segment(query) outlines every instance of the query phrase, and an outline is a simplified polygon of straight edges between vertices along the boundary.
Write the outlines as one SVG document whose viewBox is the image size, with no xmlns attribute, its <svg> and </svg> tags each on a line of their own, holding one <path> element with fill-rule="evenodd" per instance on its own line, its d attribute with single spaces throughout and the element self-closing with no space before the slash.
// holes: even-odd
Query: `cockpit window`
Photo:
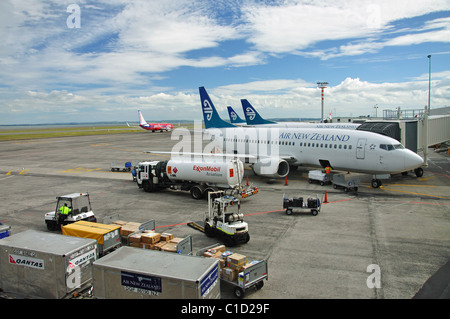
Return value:
<svg viewBox="0 0 450 319">
<path fill-rule="evenodd" d="M 401 144 L 394 144 L 396 145 L 388 144 L 380 144 L 380 148 L 385 150 L 389 151 L 397 149 L 404 149 L 404 146 Z"/>
</svg>

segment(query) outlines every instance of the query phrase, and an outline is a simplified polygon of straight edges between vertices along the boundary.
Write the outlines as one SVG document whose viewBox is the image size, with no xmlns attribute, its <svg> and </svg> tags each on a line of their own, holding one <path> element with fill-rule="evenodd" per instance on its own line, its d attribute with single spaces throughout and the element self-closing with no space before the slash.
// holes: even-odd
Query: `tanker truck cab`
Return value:
<svg viewBox="0 0 450 319">
<path fill-rule="evenodd" d="M 66 195 L 57 197 L 57 202 L 55 211 L 52 211 L 45 214 L 45 222 L 48 230 L 58 230 L 62 226 L 75 222 L 82 220 L 92 222 L 96 222 L 97 220 L 92 210 L 89 194 L 87 193 L 74 193 Z M 60 210 L 66 203 L 69 210 L 68 217 L 61 221 L 60 214 L 61 216 Z"/>
<path fill-rule="evenodd" d="M 204 232 L 209 237 L 217 237 L 223 240 L 226 246 L 232 246 L 246 243 L 251 239 L 248 231 L 248 224 L 244 220 L 244 215 L 240 211 L 240 204 L 239 200 L 233 196 L 222 196 L 224 193 L 220 191 L 208 193 L 208 211 L 206 214 L 204 224 Z"/>
</svg>

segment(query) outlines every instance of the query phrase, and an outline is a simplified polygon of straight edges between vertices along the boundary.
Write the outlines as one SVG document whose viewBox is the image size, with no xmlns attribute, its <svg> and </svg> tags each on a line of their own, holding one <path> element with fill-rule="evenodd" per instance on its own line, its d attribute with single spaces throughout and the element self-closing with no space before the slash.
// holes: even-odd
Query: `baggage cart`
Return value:
<svg viewBox="0 0 450 319">
<path fill-rule="evenodd" d="M 105 299 L 135 299 L 140 298 L 149 299 L 220 299 L 219 265 L 217 259 L 209 258 L 200 258 L 152 250 L 142 249 L 131 247 L 122 247 L 94 262 L 93 269 L 94 297 Z"/>
<path fill-rule="evenodd" d="M 352 190 L 356 193 L 360 184 L 360 178 L 347 175 L 348 174 L 337 174 L 333 176 L 333 186 L 336 190 L 339 186 L 343 188 L 345 192 L 349 192 L 347 191 Z"/>
<path fill-rule="evenodd" d="M 93 239 L 74 237 L 51 233 L 32 230 L 27 231 L 15 234 L 0 240 L 0 288 L 9 296 L 18 298 L 57 299 L 70 298 L 76 293 L 84 291 L 92 287 L 92 263 L 98 258 L 97 241 Z"/>
<path fill-rule="evenodd" d="M 140 161 L 139 160 L 135 160 L 133 161 L 122 162 L 116 161 L 112 161 L 110 164 L 111 171 L 119 171 L 128 172 L 132 170 L 135 166 L 137 166 Z"/>
<path fill-rule="evenodd" d="M 320 170 L 313 170 L 308 172 L 308 179 L 309 183 L 313 183 L 314 181 L 318 181 L 321 186 L 325 185 L 326 184 L 331 184 L 332 180 L 332 173 L 328 173 L 328 174 L 325 173 Z"/>
<path fill-rule="evenodd" d="M 298 197 L 294 196 L 291 198 L 283 194 L 283 207 L 287 215 L 291 215 L 294 211 L 309 211 L 314 216 L 318 215 L 321 210 L 322 205 L 323 201 L 323 197 L 321 201 L 317 194 L 315 198 L 309 197 L 305 201 L 303 197 Z"/>
<path fill-rule="evenodd" d="M 221 274 L 220 278 L 221 282 L 234 286 L 234 295 L 238 298 L 243 298 L 247 290 L 253 288 L 257 290 L 261 289 L 264 285 L 264 279 L 268 280 L 268 265 L 267 260 L 251 261 L 250 263 L 246 263 L 248 259 L 244 256 L 239 254 L 234 254 L 226 250 L 218 263 L 224 263 L 225 267 L 221 267 Z M 205 252 L 212 248 L 222 246 L 218 242 L 217 244 L 206 247 L 197 251 L 195 256 L 204 256 Z M 246 258 L 242 264 L 235 263 L 233 266 L 232 255 L 238 255 Z M 227 275 L 227 270 L 236 272 L 231 276 Z M 209 257 L 206 259 L 217 259 L 219 258 Z M 240 272 L 235 269 L 239 267 Z"/>
</svg>

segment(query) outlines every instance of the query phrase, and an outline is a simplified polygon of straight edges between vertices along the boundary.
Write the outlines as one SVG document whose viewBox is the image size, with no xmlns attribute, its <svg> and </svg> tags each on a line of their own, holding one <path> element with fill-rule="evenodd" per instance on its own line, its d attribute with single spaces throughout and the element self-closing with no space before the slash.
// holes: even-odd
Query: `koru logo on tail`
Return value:
<svg viewBox="0 0 450 319">
<path fill-rule="evenodd" d="M 208 100 L 204 100 L 203 105 L 203 110 L 206 115 L 206 119 L 209 121 L 211 120 L 212 116 L 213 110 Z"/>
<path fill-rule="evenodd" d="M 247 108 L 246 109 L 246 113 L 250 120 L 253 120 L 255 117 L 255 112 L 249 107 Z"/>
</svg>

